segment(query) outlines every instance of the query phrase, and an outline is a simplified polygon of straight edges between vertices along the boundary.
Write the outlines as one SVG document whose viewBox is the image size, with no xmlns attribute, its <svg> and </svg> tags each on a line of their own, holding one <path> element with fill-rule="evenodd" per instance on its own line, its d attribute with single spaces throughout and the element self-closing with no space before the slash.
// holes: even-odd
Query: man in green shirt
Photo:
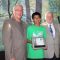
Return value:
<svg viewBox="0 0 60 60">
<path fill-rule="evenodd" d="M 32 17 L 34 24 L 31 25 L 27 27 L 27 41 L 28 39 L 27 48 L 27 60 L 41 60 L 39 59 L 43 60 L 44 58 L 44 49 L 46 49 L 46 47 L 42 48 L 41 47 L 37 49 L 34 49 L 32 45 L 32 39 L 33 35 L 36 37 L 40 37 L 40 36 L 42 32 L 43 39 L 46 40 L 46 31 L 45 27 L 41 26 L 40 24 L 41 18 L 41 14 L 37 12 L 36 12 L 32 14 Z"/>
</svg>

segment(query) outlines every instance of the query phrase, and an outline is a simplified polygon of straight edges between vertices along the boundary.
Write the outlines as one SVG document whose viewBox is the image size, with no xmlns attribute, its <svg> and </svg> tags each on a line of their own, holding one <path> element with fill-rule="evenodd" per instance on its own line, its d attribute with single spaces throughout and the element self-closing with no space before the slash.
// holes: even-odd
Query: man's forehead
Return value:
<svg viewBox="0 0 60 60">
<path fill-rule="evenodd" d="M 48 11 L 47 16 L 50 15 L 54 16 L 53 15 L 53 13 L 49 12 Z"/>
<path fill-rule="evenodd" d="M 16 10 L 17 9 L 23 9 L 22 5 L 16 5 L 14 9 Z"/>
<path fill-rule="evenodd" d="M 15 6 L 15 10 L 17 8 L 22 8 L 22 6 L 18 5 L 19 6 Z"/>
</svg>

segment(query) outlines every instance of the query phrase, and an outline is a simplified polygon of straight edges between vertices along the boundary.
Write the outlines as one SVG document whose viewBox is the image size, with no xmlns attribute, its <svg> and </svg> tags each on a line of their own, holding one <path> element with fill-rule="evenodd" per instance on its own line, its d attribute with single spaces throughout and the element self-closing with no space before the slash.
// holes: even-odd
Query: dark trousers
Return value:
<svg viewBox="0 0 60 60">
<path fill-rule="evenodd" d="M 4 51 L 0 51 L 0 60 L 5 60 L 5 52 Z"/>
<path fill-rule="evenodd" d="M 33 59 L 27 58 L 27 60 L 46 60 L 44 59 Z"/>
</svg>

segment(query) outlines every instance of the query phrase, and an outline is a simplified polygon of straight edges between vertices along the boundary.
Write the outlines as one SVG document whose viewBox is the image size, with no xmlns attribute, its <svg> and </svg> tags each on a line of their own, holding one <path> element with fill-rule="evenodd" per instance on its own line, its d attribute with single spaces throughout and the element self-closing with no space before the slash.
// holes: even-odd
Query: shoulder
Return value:
<svg viewBox="0 0 60 60">
<path fill-rule="evenodd" d="M 22 21 L 20 22 L 24 25 L 28 24 L 26 22 Z"/>
<path fill-rule="evenodd" d="M 22 21 L 21 20 L 21 25 L 22 23 L 23 27 L 27 27 L 28 24 L 26 22 Z"/>
<path fill-rule="evenodd" d="M 5 19 L 4 23 L 7 24 L 5 23 L 9 24 L 13 21 L 12 20 L 10 17 L 9 19 Z"/>
<path fill-rule="evenodd" d="M 46 29 L 45 26 L 47 25 L 42 25 L 41 23 L 41 27 L 42 29 Z"/>
<path fill-rule="evenodd" d="M 4 22 L 3 27 L 3 29 L 7 29 L 11 28 L 11 23 L 10 19 L 6 19 Z"/>
<path fill-rule="evenodd" d="M 54 25 L 55 29 L 59 29 L 60 31 L 60 24 L 55 23 Z"/>
<path fill-rule="evenodd" d="M 27 29 L 32 29 L 34 25 L 32 24 L 30 25 L 29 26 L 28 24 Z"/>
<path fill-rule="evenodd" d="M 45 26 L 47 25 L 47 22 L 44 22 L 40 25 Z"/>
</svg>

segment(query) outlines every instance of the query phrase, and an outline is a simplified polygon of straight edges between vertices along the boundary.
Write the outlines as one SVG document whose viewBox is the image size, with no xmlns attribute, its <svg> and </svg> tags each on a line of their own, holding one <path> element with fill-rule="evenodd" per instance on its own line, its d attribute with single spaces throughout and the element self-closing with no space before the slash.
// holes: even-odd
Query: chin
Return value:
<svg viewBox="0 0 60 60">
<path fill-rule="evenodd" d="M 18 16 L 18 20 L 19 19 L 22 17 Z"/>
</svg>

